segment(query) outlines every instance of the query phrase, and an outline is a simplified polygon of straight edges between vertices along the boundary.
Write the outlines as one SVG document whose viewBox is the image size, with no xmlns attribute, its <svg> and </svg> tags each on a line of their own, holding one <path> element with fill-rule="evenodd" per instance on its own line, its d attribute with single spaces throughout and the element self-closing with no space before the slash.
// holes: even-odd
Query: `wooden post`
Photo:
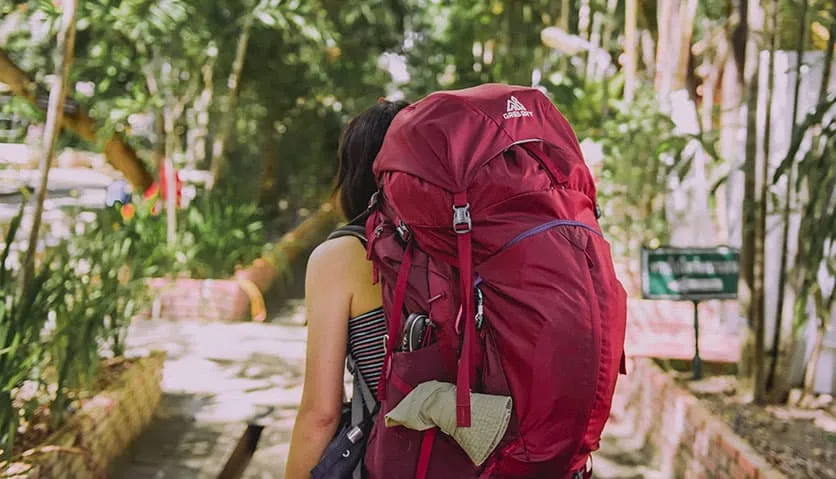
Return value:
<svg viewBox="0 0 836 479">
<path fill-rule="evenodd" d="M 166 96 L 163 117 L 164 115 L 165 158 L 163 161 L 165 168 L 166 191 L 165 192 L 166 198 L 165 202 L 166 216 L 167 246 L 172 249 L 175 245 L 177 228 L 176 221 L 176 210 L 177 206 L 176 195 L 176 182 L 175 165 L 173 159 L 176 148 L 177 137 L 175 135 L 175 108 L 173 94 L 169 92 Z M 172 75 L 173 65 L 165 64 L 163 70 L 164 81 L 167 87 L 170 88 L 172 78 L 178 75 Z"/>
</svg>

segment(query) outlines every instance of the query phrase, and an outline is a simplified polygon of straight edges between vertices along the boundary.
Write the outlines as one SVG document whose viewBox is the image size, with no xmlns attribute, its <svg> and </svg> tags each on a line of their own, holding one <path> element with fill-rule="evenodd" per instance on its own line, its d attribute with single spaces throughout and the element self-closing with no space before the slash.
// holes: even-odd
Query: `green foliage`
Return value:
<svg viewBox="0 0 836 479">
<path fill-rule="evenodd" d="M 668 115 L 660 110 L 652 90 L 645 88 L 638 91 L 632 103 L 628 104 L 618 98 L 619 83 L 616 78 L 607 83 L 588 82 L 570 69 L 565 72 L 556 72 L 546 77 L 542 84 L 557 107 L 569 121 L 580 141 L 592 141 L 601 148 L 602 157 L 597 179 L 599 202 L 603 210 L 602 225 L 622 254 L 637 254 L 641 245 L 658 245 L 666 242 L 669 236 L 665 206 L 666 196 L 669 192 L 668 179 L 671 174 L 685 175 L 690 165 L 683 153 L 688 142 L 694 139 L 676 132 L 674 124 Z"/>
<path fill-rule="evenodd" d="M 568 69 L 564 71 L 557 71 L 547 76 L 541 83 L 554 103 L 561 112 L 570 122 L 581 142 L 586 138 L 596 138 L 601 136 L 605 119 L 604 112 L 609 108 L 611 101 L 607 100 L 616 97 L 612 94 L 605 95 L 604 87 L 601 83 L 586 82 L 582 76 L 574 69 Z"/>
<path fill-rule="evenodd" d="M 115 210 L 104 210 L 91 223 L 85 224 L 81 233 L 70 239 L 64 259 L 64 268 L 80 274 L 83 281 L 96 287 L 91 300 L 96 303 L 93 312 L 94 317 L 101 319 L 104 332 L 101 338 L 101 354 L 116 357 L 125 354 L 125 338 L 130 318 L 134 317 L 151 299 L 145 285 L 145 280 L 151 271 L 139 248 L 141 245 L 130 230 L 117 227 Z"/>
<path fill-rule="evenodd" d="M 166 241 L 166 223 L 163 209 L 155 210 L 162 203 L 157 200 L 143 200 L 132 206 L 137 210 L 132 218 L 123 219 L 115 209 L 101 212 L 100 226 L 95 231 L 97 235 L 130 244 L 130 255 L 131 277 L 151 277 L 171 274 L 196 278 L 224 278 L 230 276 L 237 266 L 244 266 L 259 256 L 266 241 L 265 232 L 260 210 L 254 203 L 230 200 L 231 195 L 222 191 L 216 191 L 210 194 L 200 196 L 186 208 L 178 210 L 177 217 L 178 230 L 174 248 L 169 248 Z"/>
<path fill-rule="evenodd" d="M 7 268 L 7 262 L 22 217 L 23 207 L 7 232 L 0 264 L 0 345 L 0 447 L 7 461 L 15 450 L 15 437 L 19 430 L 25 431 L 30 428 L 37 409 L 45 405 L 49 411 L 51 431 L 60 426 L 70 409 L 71 401 L 77 391 L 89 388 L 98 371 L 101 357 L 124 355 L 126 330 L 130 320 L 148 300 L 133 243 L 107 229 L 111 226 L 100 218 L 86 226 L 81 234 L 48 250 L 38 265 L 31 283 L 20 297 L 17 272 Z"/>
<path fill-rule="evenodd" d="M 774 175 L 772 182 L 789 181 L 791 169 L 796 169 L 794 184 L 786 186 L 795 189 L 798 196 L 807 199 L 802 202 L 799 229 L 799 247 L 796 255 L 795 270 L 791 273 L 792 281 L 797 286 L 796 329 L 806 323 L 808 316 L 804 310 L 810 297 L 814 299 L 813 303 L 820 318 L 828 318 L 832 310 L 836 293 L 833 289 L 826 295 L 819 283 L 820 273 L 824 272 L 832 277 L 836 274 L 836 180 L 836 122 L 831 118 L 825 120 L 836 103 L 836 95 L 825 99 L 794 129 L 789 150 Z M 809 135 L 813 135 L 812 147 L 797 159 L 803 140 Z"/>
<path fill-rule="evenodd" d="M 19 409 L 14 407 L 15 393 L 25 381 L 35 379 L 43 358 L 43 351 L 39 345 L 42 328 L 46 321 L 48 312 L 55 303 L 56 295 L 44 294 L 42 287 L 51 274 L 49 262 L 39 268 L 33 276 L 32 284 L 24 297 L 16 297 L 17 286 L 13 273 L 6 266 L 14 240 L 22 219 L 23 205 L 21 205 L 20 212 L 13 220 L 5 236 L 4 247 L 0 261 L 0 433 L 0 444 L 4 459 L 9 459 L 12 453 L 12 448 L 21 418 Z"/>
<path fill-rule="evenodd" d="M 192 277 L 205 278 L 225 277 L 232 274 L 236 266 L 244 266 L 260 256 L 266 240 L 260 212 L 256 205 L 251 203 L 231 204 L 219 195 L 199 197 L 186 213 L 184 230 L 181 234 L 182 242 L 178 242 L 178 251 L 187 257 L 186 262 Z"/>
<path fill-rule="evenodd" d="M 147 277 L 172 273 L 204 278 L 229 276 L 237 265 L 247 264 L 260 255 L 266 241 L 259 210 L 251 203 L 229 201 L 230 194 L 203 195 L 178 214 L 181 226 L 176 249 L 166 248 L 164 216 L 152 214 L 153 201 L 141 201 L 133 218 L 125 220 L 116 208 L 97 211 L 89 221 L 81 220 L 74 236 L 47 250 L 46 256 L 38 262 L 35 274 L 24 298 L 15 294 L 20 288 L 17 272 L 9 268 L 11 249 L 22 219 L 23 205 L 9 227 L 0 256 L 0 416 L 0 450 L 8 460 L 15 450 L 15 435 L 32 427 L 39 412 L 46 408 L 50 417 L 50 431 L 58 428 L 72 409 L 80 391 L 88 390 L 97 375 L 102 358 L 118 357 L 125 353 L 126 335 L 130 320 L 141 310 L 149 306 L 151 298 L 145 284 Z"/>
<path fill-rule="evenodd" d="M 600 135 L 594 138 L 603 148 L 604 158 L 601 176 L 598 180 L 600 198 L 604 209 L 603 226 L 609 230 L 612 237 L 626 244 L 629 250 L 635 254 L 641 245 L 658 245 L 667 242 L 668 235 L 665 202 L 669 190 L 668 179 L 672 173 L 683 175 L 690 169 L 683 153 L 689 138 L 675 133 L 673 121 L 658 108 L 650 91 L 639 92 L 631 105 L 615 103 L 612 117 L 606 119 L 602 125 Z"/>
<path fill-rule="evenodd" d="M 411 34 L 404 48 L 404 53 L 408 61 L 411 82 L 406 88 L 410 96 L 421 96 L 438 89 L 455 89 L 488 82 L 501 82 L 524 85 L 531 85 L 532 71 L 550 53 L 542 44 L 539 36 L 541 28 L 553 25 L 558 16 L 555 7 L 559 2 L 531 0 L 510 2 L 498 0 L 489 1 L 470 0 L 455 2 L 405 2 L 412 12 L 408 17 L 408 27 Z"/>
</svg>

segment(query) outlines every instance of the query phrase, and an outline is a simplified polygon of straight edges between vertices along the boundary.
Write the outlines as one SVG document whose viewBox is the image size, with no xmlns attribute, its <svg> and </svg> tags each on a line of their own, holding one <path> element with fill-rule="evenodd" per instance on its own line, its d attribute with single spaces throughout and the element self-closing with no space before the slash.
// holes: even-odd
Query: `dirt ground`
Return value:
<svg viewBox="0 0 836 479">
<path fill-rule="evenodd" d="M 790 478 L 836 479 L 836 418 L 833 413 L 836 405 L 831 397 L 821 397 L 818 409 L 805 409 L 772 406 L 764 407 L 755 406 L 738 393 L 734 377 L 722 376 L 695 383 L 685 383 L 709 409 L 720 417 L 739 435 L 747 440 L 753 448 L 771 464 Z"/>
</svg>

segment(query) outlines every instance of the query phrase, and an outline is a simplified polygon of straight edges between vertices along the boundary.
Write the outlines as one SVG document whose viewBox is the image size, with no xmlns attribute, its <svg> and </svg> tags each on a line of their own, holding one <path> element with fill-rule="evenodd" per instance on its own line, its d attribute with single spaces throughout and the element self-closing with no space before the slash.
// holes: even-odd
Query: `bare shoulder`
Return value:
<svg viewBox="0 0 836 479">
<path fill-rule="evenodd" d="M 326 274 L 332 278 L 341 273 L 353 273 L 360 269 L 367 268 L 364 248 L 360 242 L 354 237 L 345 236 L 325 241 L 315 248 L 308 261 L 308 275 Z"/>
</svg>

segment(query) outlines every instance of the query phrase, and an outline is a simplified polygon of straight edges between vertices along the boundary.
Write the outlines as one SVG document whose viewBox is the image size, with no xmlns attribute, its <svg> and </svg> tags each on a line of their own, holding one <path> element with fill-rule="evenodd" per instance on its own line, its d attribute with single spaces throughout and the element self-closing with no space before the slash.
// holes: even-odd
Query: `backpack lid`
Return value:
<svg viewBox="0 0 836 479">
<path fill-rule="evenodd" d="M 436 92 L 403 109 L 393 120 L 374 165 L 374 173 L 380 186 L 385 172 L 402 172 L 415 176 L 453 193 L 466 191 L 475 171 L 514 144 L 539 141 L 560 150 L 562 162 L 551 161 L 569 187 L 587 194 L 594 203 L 596 195 L 593 179 L 584 161 L 576 135 L 567 121 L 546 95 L 536 88 L 495 84 L 484 84 L 466 89 Z"/>
</svg>

